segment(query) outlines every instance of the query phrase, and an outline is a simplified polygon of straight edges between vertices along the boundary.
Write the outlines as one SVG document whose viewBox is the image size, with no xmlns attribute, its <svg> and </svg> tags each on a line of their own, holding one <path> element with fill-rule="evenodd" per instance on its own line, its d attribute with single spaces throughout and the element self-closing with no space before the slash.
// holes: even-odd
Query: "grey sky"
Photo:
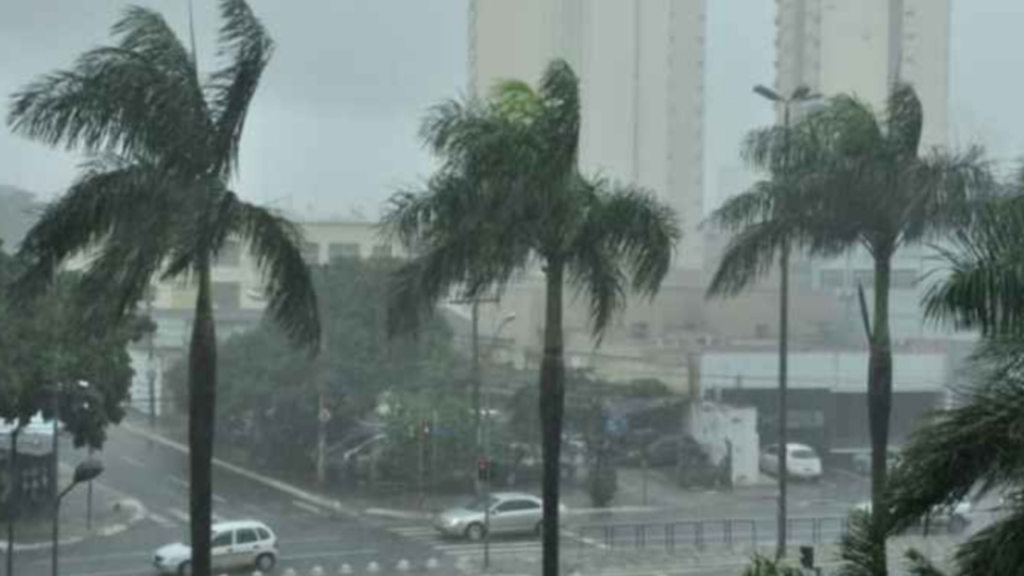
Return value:
<svg viewBox="0 0 1024 576">
<path fill-rule="evenodd" d="M 466 0 L 251 0 L 277 41 L 279 47 L 252 108 L 242 151 L 242 171 L 238 187 L 244 195 L 317 217 L 346 216 L 355 205 L 372 217 L 397 186 L 413 183 L 429 171 L 430 161 L 415 138 L 419 120 L 428 106 L 461 93 L 466 82 Z M 1024 83 L 1015 73 L 1018 55 L 1024 52 L 1024 3 L 1017 0 L 954 0 L 950 117 L 952 143 L 984 143 L 998 159 L 1015 159 L 1023 153 Z M 737 165 L 736 151 L 740 137 L 751 127 L 772 121 L 771 109 L 750 94 L 752 84 L 773 82 L 774 2 L 767 0 L 708 0 L 706 204 L 712 205 L 729 181 L 718 182 L 721 169 Z M 126 0 L 5 0 L 0 3 L 0 95 L 6 96 L 39 74 L 69 65 L 79 52 L 109 40 L 108 31 Z M 74 176 L 75 156 L 15 137 L 0 126 L 0 181 L 48 195 L 63 189 Z M 213 37 L 218 24 L 214 1 L 195 0 L 201 64 L 208 69 L 213 65 Z M 158 7 L 180 32 L 187 30 L 186 0 L 145 0 L 137 3 Z"/>
</svg>

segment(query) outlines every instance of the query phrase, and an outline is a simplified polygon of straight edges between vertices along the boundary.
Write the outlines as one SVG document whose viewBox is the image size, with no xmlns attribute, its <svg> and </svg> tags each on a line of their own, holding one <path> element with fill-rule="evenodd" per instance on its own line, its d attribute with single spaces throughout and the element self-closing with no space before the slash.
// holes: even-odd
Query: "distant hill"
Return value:
<svg viewBox="0 0 1024 576">
<path fill-rule="evenodd" d="M 12 186 L 0 185 L 0 239 L 3 243 L 4 251 L 13 252 L 17 247 L 28 230 L 35 221 L 42 205 L 33 193 Z"/>
</svg>

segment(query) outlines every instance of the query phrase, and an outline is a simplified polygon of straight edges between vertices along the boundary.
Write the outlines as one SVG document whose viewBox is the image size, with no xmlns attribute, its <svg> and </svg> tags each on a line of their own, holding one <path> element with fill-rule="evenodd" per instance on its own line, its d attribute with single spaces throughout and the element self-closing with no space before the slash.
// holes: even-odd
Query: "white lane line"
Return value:
<svg viewBox="0 0 1024 576">
<path fill-rule="evenodd" d="M 103 561 L 115 559 L 140 558 L 146 558 L 151 557 L 151 553 L 145 552 L 126 552 L 122 553 L 113 553 L 90 555 L 61 556 L 60 563 L 86 563 Z M 49 565 L 52 560 L 49 559 L 33 561 L 33 565 Z"/>
<path fill-rule="evenodd" d="M 324 515 L 327 513 L 321 509 L 317 507 L 302 501 L 298 500 L 293 500 L 292 503 L 295 506 L 299 508 L 317 515 Z"/>
<path fill-rule="evenodd" d="M 218 503 L 223 504 L 227 504 L 227 499 L 215 493 L 211 495 L 212 499 L 212 500 Z"/>
<path fill-rule="evenodd" d="M 76 576 L 133 576 L 139 573 L 139 568 L 133 568 L 131 569 L 112 571 L 95 572 L 85 573 L 77 573 Z"/>
<path fill-rule="evenodd" d="M 211 513 L 211 517 L 214 522 L 218 522 L 218 523 L 226 521 L 225 517 L 224 517 L 216 513 Z"/>
<path fill-rule="evenodd" d="M 175 508 L 171 508 L 167 510 L 170 515 L 183 522 L 188 523 L 190 518 L 189 514 L 179 509 Z"/>
<path fill-rule="evenodd" d="M 140 468 L 146 468 L 146 465 L 142 462 L 136 459 L 129 456 L 121 455 L 119 458 L 130 465 Z"/>
<path fill-rule="evenodd" d="M 325 552 L 319 552 L 285 555 L 281 556 L 280 560 L 296 560 L 316 558 L 329 558 L 351 556 L 370 555 L 378 553 L 378 549 L 355 549 L 349 550 Z"/>
<path fill-rule="evenodd" d="M 390 530 L 398 534 L 405 536 L 421 535 L 425 534 L 434 535 L 439 535 L 440 533 L 438 530 L 432 527 L 398 527 L 394 528 L 390 528 Z"/>
<path fill-rule="evenodd" d="M 172 483 L 185 490 L 189 490 L 189 482 L 177 476 L 169 475 L 168 480 Z"/>
<path fill-rule="evenodd" d="M 443 545 L 437 545 L 433 547 L 437 549 L 446 552 L 476 552 L 483 553 L 483 543 L 477 543 L 475 544 Z M 505 543 L 495 544 L 490 545 L 491 551 L 500 550 L 517 550 L 542 549 L 541 543 Z"/>
<path fill-rule="evenodd" d="M 156 523 L 164 527 L 176 527 L 177 525 L 172 521 L 167 518 L 156 513 L 151 512 L 147 515 L 151 519 Z"/>
</svg>

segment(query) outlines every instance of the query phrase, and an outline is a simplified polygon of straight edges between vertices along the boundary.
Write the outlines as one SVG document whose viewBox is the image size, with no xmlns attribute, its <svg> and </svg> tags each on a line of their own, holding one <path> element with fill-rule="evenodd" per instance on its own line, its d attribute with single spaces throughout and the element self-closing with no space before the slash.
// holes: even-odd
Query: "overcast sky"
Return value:
<svg viewBox="0 0 1024 576">
<path fill-rule="evenodd" d="M 242 171 L 237 187 L 245 196 L 318 217 L 347 216 L 354 207 L 372 217 L 397 186 L 418 182 L 431 166 L 415 135 L 420 117 L 430 105 L 463 92 L 466 73 L 466 0 L 250 0 L 279 45 L 253 105 L 242 150 Z M 954 0 L 951 70 L 950 136 L 953 143 L 984 143 L 996 158 L 1013 160 L 1024 153 L 1024 82 L 1019 73 L 1019 58 L 1024 52 L 1024 3 L 1019 0 Z M 772 120 L 771 110 L 749 94 L 752 84 L 773 82 L 774 1 L 766 0 L 708 0 L 706 205 L 715 202 L 719 169 L 735 165 L 738 142 L 745 130 Z M 39 74 L 69 65 L 78 53 L 109 40 L 108 31 L 126 0 L 1 0 L 0 5 L 0 95 L 8 95 Z M 0 125 L 0 181 L 48 195 L 61 191 L 73 179 L 76 157 L 14 136 Z M 211 68 L 217 20 L 213 2 L 196 0 L 196 21 L 201 67 Z M 187 31 L 186 0 L 144 0 L 135 3 L 158 7 L 178 30 Z"/>
</svg>

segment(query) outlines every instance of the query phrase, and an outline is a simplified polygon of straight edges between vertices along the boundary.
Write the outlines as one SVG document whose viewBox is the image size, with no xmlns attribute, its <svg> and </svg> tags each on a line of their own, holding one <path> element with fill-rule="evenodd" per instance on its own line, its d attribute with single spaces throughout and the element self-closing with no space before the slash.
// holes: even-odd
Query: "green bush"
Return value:
<svg viewBox="0 0 1024 576">
<path fill-rule="evenodd" d="M 744 569 L 742 576 L 803 576 L 802 571 L 795 567 L 787 565 L 780 561 L 776 561 L 760 555 L 755 555 L 752 560 L 751 564 Z"/>
</svg>

